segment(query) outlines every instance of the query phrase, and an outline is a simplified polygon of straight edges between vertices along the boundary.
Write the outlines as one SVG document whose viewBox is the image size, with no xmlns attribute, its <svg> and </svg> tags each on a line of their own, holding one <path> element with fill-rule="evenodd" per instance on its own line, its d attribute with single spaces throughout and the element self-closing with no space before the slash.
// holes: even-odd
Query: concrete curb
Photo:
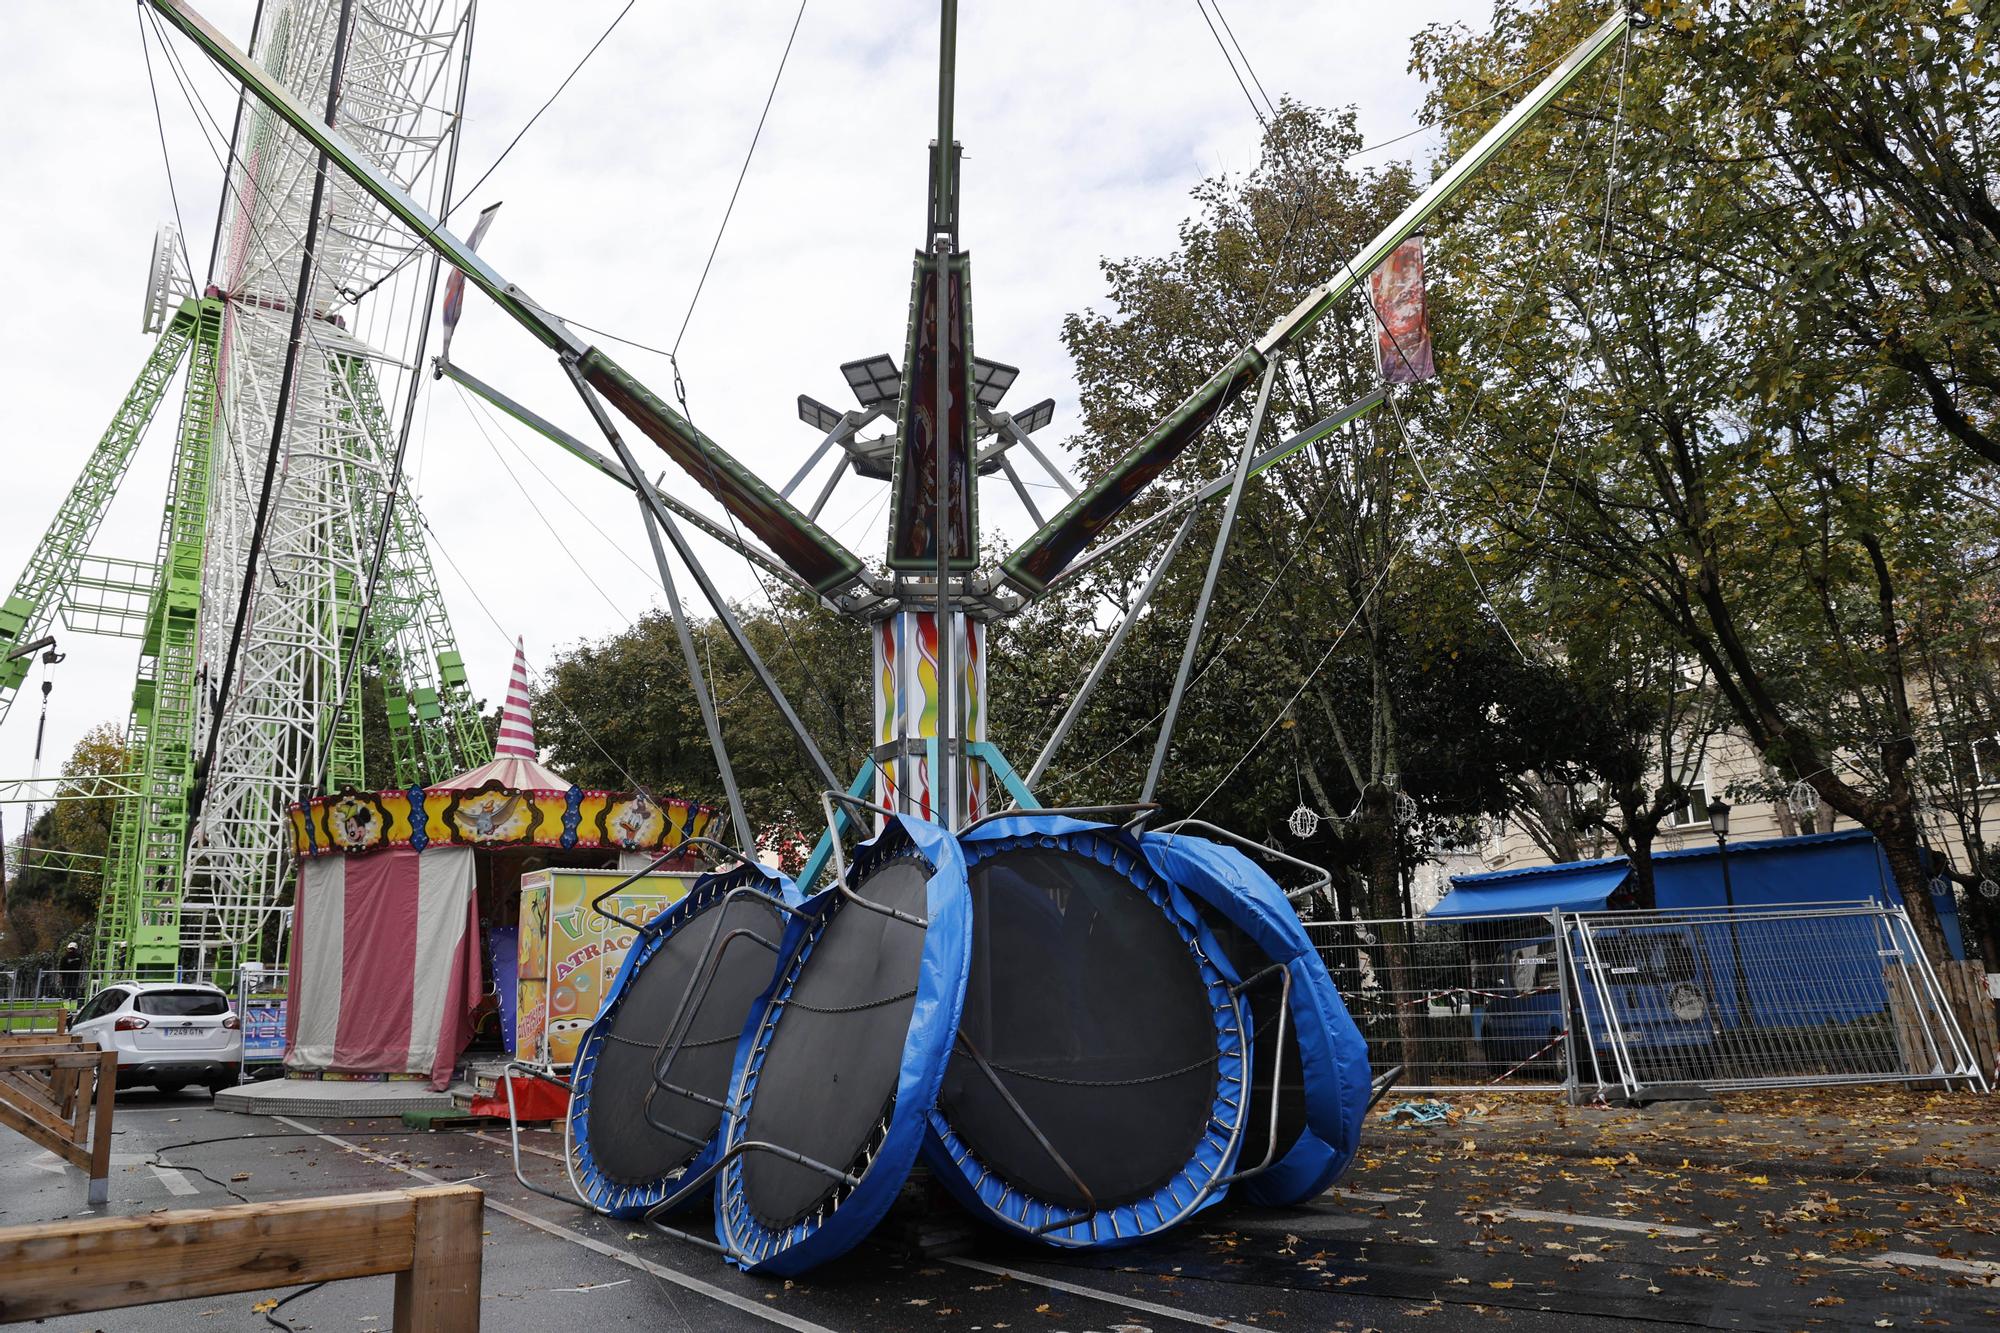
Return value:
<svg viewBox="0 0 2000 1333">
<path fill-rule="evenodd" d="M 1427 1130 L 1364 1131 L 1362 1149 L 1414 1144 L 1459 1151 L 1468 1136 L 1473 1138 L 1475 1152 L 1490 1154 L 1518 1152 L 1580 1159 L 1631 1154 L 1647 1167 L 1677 1169 L 1683 1162 L 1706 1169 L 1732 1171 L 1756 1167 L 1760 1173 L 1782 1172 L 1832 1180 L 1864 1180 L 1878 1183 L 1982 1188 L 1986 1191 L 2000 1190 L 2000 1171 L 1908 1166 L 1890 1163 L 1864 1165 L 1743 1155 L 1690 1148 L 1665 1149 L 1657 1144 L 1594 1145 L 1577 1142 L 1522 1143 L 1479 1137 L 1471 1126 L 1446 1137 Z"/>
</svg>

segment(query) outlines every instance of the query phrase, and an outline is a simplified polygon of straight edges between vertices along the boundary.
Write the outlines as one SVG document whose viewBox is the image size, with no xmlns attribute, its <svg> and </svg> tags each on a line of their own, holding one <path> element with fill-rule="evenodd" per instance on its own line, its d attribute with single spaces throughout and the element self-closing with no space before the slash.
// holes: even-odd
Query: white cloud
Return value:
<svg viewBox="0 0 2000 1333">
<path fill-rule="evenodd" d="M 1056 397 L 1055 441 L 1075 427 L 1075 389 L 1056 333 L 1063 314 L 1100 300 L 1099 257 L 1165 251 L 1201 177 L 1253 164 L 1259 130 L 1194 4 L 967 3 L 961 21 L 956 135 L 965 145 L 964 214 L 981 354 L 1023 367 L 1010 406 Z M 690 405 L 697 423 L 767 479 L 787 478 L 816 440 L 792 410 L 798 392 L 845 405 L 837 363 L 879 350 L 901 355 L 912 249 L 922 241 L 926 146 L 935 131 L 935 5 L 917 0 L 809 7 L 752 170 L 681 353 Z M 10 462 L 0 497 L 0 579 L 19 571 L 151 347 L 137 320 L 152 228 L 172 215 L 137 28 L 122 5 L 11 4 L 0 18 L 0 101 L 11 129 L 0 150 L 0 247 L 17 258 L 13 317 L 0 328 Z M 483 248 L 497 267 L 553 309 L 656 346 L 674 341 L 796 9 L 787 0 L 732 5 L 640 4 L 470 203 L 507 202 Z M 622 625 L 573 560 L 632 616 L 658 598 L 627 557 L 646 563 L 643 535 L 627 493 L 522 435 L 541 467 L 612 538 L 609 543 L 505 450 L 557 532 L 556 539 L 495 463 L 453 387 L 425 379 L 412 471 L 439 538 L 510 634 L 525 634 L 532 658 Z M 1226 11 L 1269 92 L 1323 105 L 1355 104 L 1371 141 L 1411 129 L 1422 90 L 1406 71 L 1408 37 L 1425 22 L 1481 21 L 1481 0 L 1433 0 L 1407 6 L 1231 1 Z M 559 7 L 489 0 L 481 9 L 460 181 L 482 172 L 624 2 L 581 0 Z M 473 293 L 454 359 L 586 437 L 589 422 L 549 356 Z M 52 771 L 87 726 L 127 714 L 134 645 L 65 634 L 44 764 Z M 156 48 L 153 59 L 190 249 L 204 263 L 221 176 Z M 103 530 L 100 551 L 151 558 L 171 432 L 168 403 Z M 479 691 L 498 697 L 508 661 L 506 639 L 440 559 L 444 592 Z M 881 548 L 880 486 L 850 479 L 827 508 L 827 526 L 871 556 Z M 35 700 L 24 694 L 0 734 L 0 778 L 28 772 Z M 173 39 L 212 108 L 225 113 L 235 94 L 186 42 Z M 1024 535 L 1028 519 L 1003 482 L 982 492 L 986 521 Z M 241 43 L 250 31 L 250 0 L 202 0 L 201 10 Z M 664 393 L 672 379 L 660 357 L 621 349 L 619 359 Z M 738 596 L 755 590 L 740 561 L 710 548 L 713 572 Z"/>
</svg>

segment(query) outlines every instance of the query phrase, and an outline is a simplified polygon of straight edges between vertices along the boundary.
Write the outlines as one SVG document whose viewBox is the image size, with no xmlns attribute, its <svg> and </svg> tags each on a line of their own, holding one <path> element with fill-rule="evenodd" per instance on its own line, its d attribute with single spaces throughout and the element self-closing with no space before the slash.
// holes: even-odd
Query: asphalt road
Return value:
<svg viewBox="0 0 2000 1333">
<path fill-rule="evenodd" d="M 205 1094 L 120 1096 L 109 1214 L 472 1180 L 488 1191 L 482 1321 L 486 1330 L 711 1329 L 1031 1330 L 1035 1333 L 1135 1333 L 1142 1329 L 1473 1329 L 1495 1324 L 1579 1333 L 1637 1323 L 1719 1329 L 2000 1327 L 2000 1190 L 1814 1180 L 1811 1163 L 1684 1169 L 1400 1142 L 1385 1130 L 1337 1191 L 1306 1209 L 1271 1211 L 1225 1206 L 1149 1246 L 1071 1257 L 960 1226 L 950 1205 L 888 1227 L 885 1239 L 809 1278 L 786 1282 L 743 1276 L 704 1251 L 525 1192 L 510 1173 L 504 1132 L 418 1134 L 384 1122 L 290 1122 L 212 1112 Z M 82 1177 L 19 1138 L 0 1135 L 0 1225 L 88 1215 Z M 214 1333 L 270 1328 L 253 1306 L 283 1289 L 49 1321 L 44 1329 Z M 276 1312 L 298 1330 L 388 1330 L 390 1279 L 340 1282 L 299 1296 Z M 530 1133 L 530 1177 L 558 1183 L 557 1140 Z M 918 1249 L 916 1235 L 957 1239 L 949 1254 Z"/>
</svg>

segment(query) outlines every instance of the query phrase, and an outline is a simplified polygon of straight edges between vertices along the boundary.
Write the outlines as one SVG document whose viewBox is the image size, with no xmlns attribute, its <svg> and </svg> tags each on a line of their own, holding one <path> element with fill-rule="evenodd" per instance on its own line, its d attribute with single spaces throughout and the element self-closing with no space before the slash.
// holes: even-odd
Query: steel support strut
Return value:
<svg viewBox="0 0 2000 1333">
<path fill-rule="evenodd" d="M 1108 642 L 1035 761 L 1025 780 L 1030 789 L 1036 787 L 1056 752 L 1064 742 L 1145 607 L 1163 579 L 1166 572 L 1194 526 L 1198 511 L 1190 509 Z"/>
<path fill-rule="evenodd" d="M 743 806 L 735 775 L 707 679 L 701 667 L 695 644 L 684 614 L 653 511 L 642 492 L 639 496 L 639 507 L 678 639 L 721 780 L 741 852 L 750 855 L 755 849 L 755 839 Z"/>
<path fill-rule="evenodd" d="M 824 787 L 839 786 L 827 762 L 788 699 L 747 636 L 725 597 L 720 593 L 644 475 L 602 403 L 574 361 L 564 357 L 562 365 L 625 470 L 635 491 L 690 571 L 715 614 L 790 729 Z"/>
<path fill-rule="evenodd" d="M 1279 362 L 1274 358 L 1265 367 L 1246 434 L 1238 455 L 1237 464 L 1206 573 L 1140 798 L 1143 803 L 1153 801 L 1188 683 L 1194 659 L 1232 532 L 1268 407 Z"/>
<path fill-rule="evenodd" d="M 953 673 L 954 628 L 950 595 L 955 510 L 951 490 L 957 472 L 959 439 L 952 429 L 950 331 L 951 255 L 956 246 L 956 182 L 952 179 L 957 0 L 942 0 L 940 11 L 939 113 L 936 176 L 941 227 L 934 236 L 936 298 L 933 305 L 935 325 L 935 409 L 932 433 L 935 514 L 932 528 L 935 551 L 936 602 L 937 760 L 931 779 L 932 812 L 937 822 L 948 830 L 956 826 L 959 762 L 956 738 L 958 683 Z M 965 460 L 968 489 L 976 485 L 976 472 L 969 457 Z M 962 407 L 969 429 L 975 405 L 968 400 Z M 965 533 L 969 553 L 977 534 Z M 828 782 L 826 788 L 838 790 L 838 783 Z M 968 513 L 974 512 L 968 495 Z"/>
</svg>

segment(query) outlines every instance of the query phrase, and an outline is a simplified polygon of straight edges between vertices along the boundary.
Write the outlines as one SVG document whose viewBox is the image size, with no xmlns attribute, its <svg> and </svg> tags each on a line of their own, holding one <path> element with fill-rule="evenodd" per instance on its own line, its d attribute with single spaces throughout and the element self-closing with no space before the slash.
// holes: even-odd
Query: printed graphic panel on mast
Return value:
<svg viewBox="0 0 2000 1333">
<path fill-rule="evenodd" d="M 934 509 L 938 433 L 936 304 L 940 290 L 938 257 L 920 252 L 916 257 L 909 330 L 898 411 L 899 438 L 893 473 L 888 565 L 901 571 L 934 572 L 936 565 Z M 956 252 L 943 265 L 951 391 L 943 435 L 949 488 L 951 567 L 970 571 L 976 563 L 976 490 L 972 482 L 973 393 L 969 296 L 969 256 Z"/>
</svg>

